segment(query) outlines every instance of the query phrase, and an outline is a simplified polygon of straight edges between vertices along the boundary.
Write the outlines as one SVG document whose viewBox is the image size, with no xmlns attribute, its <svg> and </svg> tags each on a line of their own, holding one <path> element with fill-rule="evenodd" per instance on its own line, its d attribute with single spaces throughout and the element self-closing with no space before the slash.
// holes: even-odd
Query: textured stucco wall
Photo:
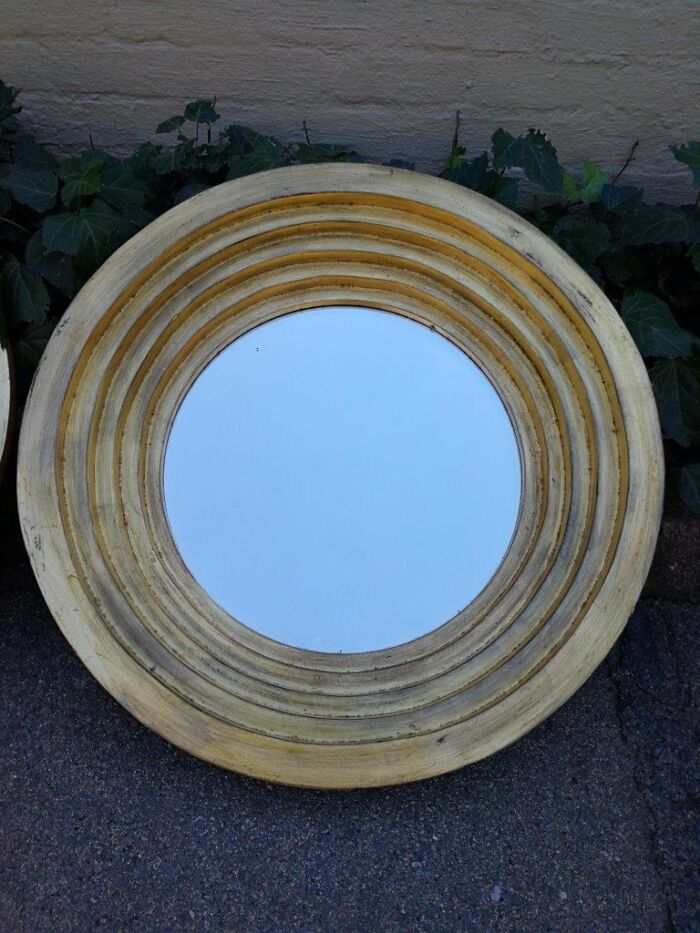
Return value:
<svg viewBox="0 0 700 933">
<path fill-rule="evenodd" d="M 463 143 L 476 155 L 500 124 L 516 134 L 535 124 L 549 132 L 566 165 L 588 157 L 614 169 L 622 163 L 633 140 L 642 140 L 629 179 L 646 185 L 648 195 L 676 199 L 688 195 L 687 174 L 671 158 L 667 145 L 698 133 L 700 10 L 697 0 L 509 0 L 219 0 L 2 0 L 0 20 L 0 75 L 22 89 L 26 113 L 42 136 L 65 150 L 84 147 L 89 130 L 99 145 L 123 152 L 151 132 L 160 120 L 181 110 L 186 100 L 216 94 L 225 121 L 244 122 L 287 139 L 299 138 L 304 117 L 315 141 L 345 141 L 375 159 L 394 157 L 416 160 L 418 169 L 436 169 L 448 149 L 457 107 L 463 112 Z"/>
</svg>

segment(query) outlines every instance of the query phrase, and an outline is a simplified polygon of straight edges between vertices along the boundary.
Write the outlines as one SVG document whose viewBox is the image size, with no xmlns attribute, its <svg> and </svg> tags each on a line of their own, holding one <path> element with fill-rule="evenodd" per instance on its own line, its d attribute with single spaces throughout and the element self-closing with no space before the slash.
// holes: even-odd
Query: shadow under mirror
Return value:
<svg viewBox="0 0 700 933">
<path fill-rule="evenodd" d="M 233 342 L 201 373 L 182 402 L 172 426 L 164 463 L 164 498 L 173 538 L 193 577 L 229 615 L 270 638 L 300 648 L 329 652 L 361 652 L 389 647 L 417 638 L 447 621 L 476 597 L 497 570 L 510 544 L 518 516 L 521 487 L 520 459 L 514 431 L 501 399 L 487 377 L 459 348 L 426 326 L 391 312 L 355 307 L 330 307 L 296 312 L 263 324 Z"/>
</svg>

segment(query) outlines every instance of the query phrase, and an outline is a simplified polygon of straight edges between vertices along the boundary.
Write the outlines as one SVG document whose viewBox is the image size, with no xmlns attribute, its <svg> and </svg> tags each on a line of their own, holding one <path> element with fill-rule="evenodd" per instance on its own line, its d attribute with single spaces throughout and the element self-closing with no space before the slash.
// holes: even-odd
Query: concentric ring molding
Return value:
<svg viewBox="0 0 700 933">
<path fill-rule="evenodd" d="M 329 788 L 381 785 L 428 777 L 484 757 L 516 739 L 552 712 L 580 686 L 610 649 L 634 606 L 651 561 L 662 503 L 662 450 L 654 401 L 643 363 L 613 307 L 583 271 L 536 229 L 491 201 L 442 180 L 384 167 L 334 164 L 280 169 L 219 186 L 171 210 L 122 247 L 81 290 L 50 341 L 33 385 L 19 440 L 18 498 L 24 537 L 39 584 L 60 627 L 92 674 L 135 716 L 178 746 L 217 764 L 272 781 Z M 226 344 L 258 324 L 294 310 L 330 304 L 381 307 L 425 323 L 464 349 L 492 379 L 510 413 L 522 455 L 523 495 L 515 537 L 499 570 L 475 601 L 439 629 L 397 648 L 352 655 L 321 654 L 280 645 L 229 618 L 189 575 L 171 538 L 163 503 L 161 466 L 176 407 L 200 371 Z"/>
</svg>

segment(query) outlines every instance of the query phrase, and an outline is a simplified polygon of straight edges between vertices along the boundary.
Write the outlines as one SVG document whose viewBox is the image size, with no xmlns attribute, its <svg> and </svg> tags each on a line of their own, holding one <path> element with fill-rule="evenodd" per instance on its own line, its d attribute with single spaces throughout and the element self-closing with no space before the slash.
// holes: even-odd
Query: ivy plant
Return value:
<svg viewBox="0 0 700 933">
<path fill-rule="evenodd" d="M 121 160 L 91 144 L 79 155 L 61 159 L 22 128 L 17 90 L 0 81 L 0 337 L 10 343 L 21 403 L 51 331 L 78 290 L 114 250 L 165 210 L 216 184 L 278 166 L 336 161 L 366 161 L 351 146 L 313 142 L 304 123 L 300 140 L 288 143 L 237 124 L 221 127 L 215 99 L 195 100 L 156 126 L 157 142 L 147 141 Z M 625 165 L 613 176 L 600 166 L 585 160 L 578 172 L 568 172 L 560 163 L 554 145 L 541 130 L 531 129 L 516 137 L 504 128 L 497 129 L 486 152 L 468 154 L 459 139 L 459 118 L 441 176 L 484 195 L 524 215 L 565 250 L 592 276 L 614 303 L 647 363 L 658 407 L 671 485 L 691 509 L 700 514 L 700 214 L 697 203 L 678 205 L 645 202 L 642 190 L 623 181 L 624 170 L 634 157 L 635 144 Z M 700 141 L 672 144 L 672 155 L 691 172 L 694 184 L 700 187 Z M 388 164 L 412 170 L 413 164 L 394 159 Z M 528 186 L 527 198 L 520 196 L 524 181 Z"/>
</svg>

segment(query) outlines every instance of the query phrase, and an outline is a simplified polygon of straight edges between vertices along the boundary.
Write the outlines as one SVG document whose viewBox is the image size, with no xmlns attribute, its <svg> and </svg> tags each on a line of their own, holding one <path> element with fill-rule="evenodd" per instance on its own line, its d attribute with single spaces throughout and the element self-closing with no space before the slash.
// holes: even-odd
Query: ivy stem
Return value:
<svg viewBox="0 0 700 933">
<path fill-rule="evenodd" d="M 615 176 L 612 181 L 612 185 L 615 185 L 619 179 L 633 160 L 635 151 L 639 144 L 639 140 L 636 140 L 632 146 L 625 162 L 622 167 Z"/>
<path fill-rule="evenodd" d="M 303 129 L 307 145 L 311 146 L 309 133 L 308 129 L 307 122 L 304 118 L 303 123 Z"/>
<path fill-rule="evenodd" d="M 28 234 L 31 232 L 27 228 L 16 222 L 5 217 L 0 217 L 0 221 L 11 225 L 19 229 Z"/>
<path fill-rule="evenodd" d="M 211 123 L 207 122 L 207 143 L 211 145 Z M 212 110 L 214 110 L 216 103 L 217 98 L 215 94 L 212 100 Z"/>
<path fill-rule="evenodd" d="M 454 152 L 459 146 L 459 138 L 461 117 L 461 113 L 458 108 L 456 111 L 455 125 L 452 143 L 452 151 Z"/>
</svg>

